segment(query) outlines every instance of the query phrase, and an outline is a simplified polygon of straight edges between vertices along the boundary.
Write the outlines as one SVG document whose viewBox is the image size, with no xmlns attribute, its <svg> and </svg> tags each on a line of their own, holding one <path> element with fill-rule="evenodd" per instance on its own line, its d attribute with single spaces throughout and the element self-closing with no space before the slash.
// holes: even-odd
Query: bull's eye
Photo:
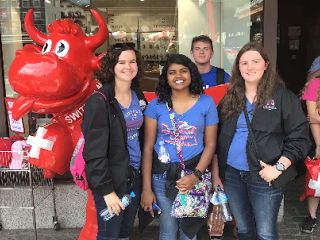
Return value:
<svg viewBox="0 0 320 240">
<path fill-rule="evenodd" d="M 42 54 L 44 54 L 50 51 L 52 46 L 52 42 L 51 39 L 48 39 L 45 43 L 42 49 Z"/>
<path fill-rule="evenodd" d="M 69 44 L 68 42 L 64 40 L 60 40 L 57 44 L 56 47 L 55 52 L 57 56 L 62 57 L 66 56 L 67 52 L 68 54 L 69 48 Z"/>
</svg>

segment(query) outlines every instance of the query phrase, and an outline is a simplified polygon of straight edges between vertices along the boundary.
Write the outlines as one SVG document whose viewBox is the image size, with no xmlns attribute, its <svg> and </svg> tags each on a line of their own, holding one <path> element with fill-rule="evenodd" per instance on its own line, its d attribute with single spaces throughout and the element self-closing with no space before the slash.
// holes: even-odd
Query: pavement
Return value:
<svg viewBox="0 0 320 240">
<path fill-rule="evenodd" d="M 284 214 L 283 221 L 278 223 L 279 232 L 280 236 L 280 240 L 320 240 L 320 226 L 318 226 L 312 234 L 305 234 L 300 232 L 300 226 L 306 216 L 307 210 L 306 202 L 303 203 L 298 200 L 303 190 L 303 177 L 301 177 L 290 183 L 286 191 L 285 198 Z M 56 231 L 53 229 L 37 229 L 37 240 L 76 240 L 81 229 L 63 229 Z M 27 230 L 4 230 L 0 231 L 0 240 L 36 240 L 34 230 Z M 142 234 L 139 233 L 138 229 L 135 229 L 131 240 L 158 240 L 159 230 L 158 226 L 148 226 Z M 234 240 L 232 232 L 232 227 L 227 226 L 223 240 Z"/>
</svg>

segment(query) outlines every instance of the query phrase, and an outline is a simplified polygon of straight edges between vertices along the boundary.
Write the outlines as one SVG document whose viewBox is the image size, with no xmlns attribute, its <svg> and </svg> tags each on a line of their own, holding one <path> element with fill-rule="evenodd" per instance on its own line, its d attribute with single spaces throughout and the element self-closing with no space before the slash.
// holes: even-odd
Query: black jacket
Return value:
<svg viewBox="0 0 320 240">
<path fill-rule="evenodd" d="M 115 191 L 119 197 L 126 193 L 127 187 L 129 160 L 129 152 L 127 146 L 127 131 L 124 117 L 117 101 L 115 98 L 114 83 L 109 83 L 98 89 L 107 97 L 106 102 L 102 94 L 93 94 L 86 103 L 84 113 L 84 118 L 81 127 L 85 140 L 85 144 L 83 152 L 83 156 L 86 163 L 86 175 L 90 189 L 102 195 L 105 195 Z M 147 103 L 142 92 L 139 90 L 132 89 L 136 92 L 142 111 Z M 143 128 L 141 126 L 139 134 L 140 143 L 142 150 Z"/>
<path fill-rule="evenodd" d="M 255 155 L 255 149 L 252 143 L 252 138 L 248 134 L 247 151 L 247 157 L 250 170 L 254 175 L 258 176 L 258 172 L 262 170 L 256 158 L 260 157 L 265 163 L 273 164 L 282 156 L 286 157 L 292 162 L 293 166 L 299 161 L 304 159 L 308 152 L 310 147 L 309 129 L 309 125 L 301 106 L 300 100 L 290 91 L 283 87 L 278 87 L 273 94 L 273 98 L 274 102 L 270 101 L 270 103 L 256 109 L 252 120 L 251 124 L 257 145 L 259 156 Z M 225 172 L 228 153 L 236 128 L 237 121 L 239 114 L 221 123 L 220 122 L 217 148 L 217 152 L 219 161 L 219 174 L 223 180 Z M 219 115 L 221 115 L 221 104 L 218 109 Z M 295 171 L 294 166 L 289 171 Z M 296 175 L 294 173 L 289 176 Z"/>
</svg>

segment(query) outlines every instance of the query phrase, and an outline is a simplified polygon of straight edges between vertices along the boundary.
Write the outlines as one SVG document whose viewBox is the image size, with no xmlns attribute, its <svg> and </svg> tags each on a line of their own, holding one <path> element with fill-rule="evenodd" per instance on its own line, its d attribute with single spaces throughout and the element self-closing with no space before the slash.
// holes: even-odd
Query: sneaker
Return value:
<svg viewBox="0 0 320 240">
<path fill-rule="evenodd" d="M 314 219 L 310 217 L 312 216 L 308 216 L 305 220 L 305 221 L 302 226 L 301 228 L 301 232 L 308 233 L 312 233 L 317 224 L 317 220 L 316 218 Z"/>
</svg>

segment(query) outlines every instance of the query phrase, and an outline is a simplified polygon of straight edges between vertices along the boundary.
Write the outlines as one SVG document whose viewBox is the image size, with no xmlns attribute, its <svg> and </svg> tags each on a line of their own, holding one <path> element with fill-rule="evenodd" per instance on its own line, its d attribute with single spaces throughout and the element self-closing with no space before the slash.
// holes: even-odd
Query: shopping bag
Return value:
<svg viewBox="0 0 320 240">
<path fill-rule="evenodd" d="M 312 159 L 309 157 L 307 157 L 304 162 L 305 162 L 306 168 L 306 173 L 304 187 L 304 192 L 300 197 L 300 201 L 304 201 L 306 198 L 311 197 L 320 197 L 320 159 Z"/>
</svg>

